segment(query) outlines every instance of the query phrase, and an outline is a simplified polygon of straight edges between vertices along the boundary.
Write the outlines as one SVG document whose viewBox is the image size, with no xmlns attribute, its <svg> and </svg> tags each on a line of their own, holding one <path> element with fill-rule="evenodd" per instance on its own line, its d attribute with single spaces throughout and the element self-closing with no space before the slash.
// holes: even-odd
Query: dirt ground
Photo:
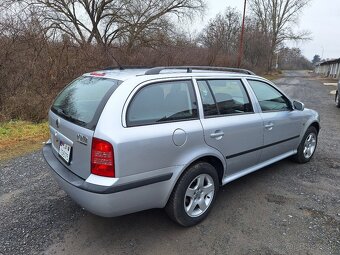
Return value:
<svg viewBox="0 0 340 255">
<path fill-rule="evenodd" d="M 322 81 L 303 71 L 288 71 L 275 83 L 293 98 L 303 101 L 307 107 L 315 109 L 320 112 L 322 128 L 316 153 L 311 162 L 302 166 L 287 159 L 228 184 L 221 189 L 212 212 L 204 222 L 192 228 L 183 228 L 170 221 L 162 209 L 150 210 L 116 218 L 101 218 L 82 210 L 58 187 L 52 178 L 40 152 L 31 154 L 9 161 L 0 163 L 0 254 L 130 254 L 268 254 L 272 255 L 287 254 L 340 254 L 340 109 L 335 107 L 334 98 L 330 93 L 335 87 L 323 85 Z"/>
</svg>

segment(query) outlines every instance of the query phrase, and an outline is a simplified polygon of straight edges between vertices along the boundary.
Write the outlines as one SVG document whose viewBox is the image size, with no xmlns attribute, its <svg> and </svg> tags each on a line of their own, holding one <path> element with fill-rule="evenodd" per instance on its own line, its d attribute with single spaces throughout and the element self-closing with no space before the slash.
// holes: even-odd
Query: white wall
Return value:
<svg viewBox="0 0 340 255">
<path fill-rule="evenodd" d="M 336 63 L 332 64 L 329 64 L 320 66 L 320 65 L 315 67 L 315 73 L 321 75 L 328 77 L 337 78 L 339 79 L 340 77 L 340 63 Z"/>
</svg>

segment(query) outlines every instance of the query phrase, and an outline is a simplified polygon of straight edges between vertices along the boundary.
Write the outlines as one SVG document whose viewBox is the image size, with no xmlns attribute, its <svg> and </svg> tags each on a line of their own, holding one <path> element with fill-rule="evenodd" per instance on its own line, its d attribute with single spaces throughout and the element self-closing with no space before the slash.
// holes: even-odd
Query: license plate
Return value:
<svg viewBox="0 0 340 255">
<path fill-rule="evenodd" d="M 70 161 L 71 151 L 72 147 L 69 145 L 62 142 L 60 142 L 59 152 L 59 156 L 60 155 L 62 159 L 66 161 L 66 163 L 69 163 Z"/>
</svg>

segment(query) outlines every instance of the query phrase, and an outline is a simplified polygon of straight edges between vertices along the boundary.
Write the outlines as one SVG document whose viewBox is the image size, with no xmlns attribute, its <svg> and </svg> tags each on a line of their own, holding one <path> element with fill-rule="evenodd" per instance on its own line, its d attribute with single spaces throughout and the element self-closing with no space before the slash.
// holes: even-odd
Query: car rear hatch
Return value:
<svg viewBox="0 0 340 255">
<path fill-rule="evenodd" d="M 82 76 L 69 85 L 58 95 L 53 104 L 49 113 L 49 125 L 53 152 L 60 162 L 71 171 L 80 177 L 86 179 L 91 173 L 91 146 L 95 128 L 101 113 L 107 101 L 114 91 L 121 83 L 121 81 L 101 77 L 87 76 Z"/>
</svg>

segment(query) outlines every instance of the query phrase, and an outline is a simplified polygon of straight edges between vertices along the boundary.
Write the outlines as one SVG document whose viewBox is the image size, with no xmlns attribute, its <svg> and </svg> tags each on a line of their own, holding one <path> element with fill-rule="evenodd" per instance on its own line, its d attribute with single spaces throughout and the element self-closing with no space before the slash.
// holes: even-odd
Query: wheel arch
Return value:
<svg viewBox="0 0 340 255">
<path fill-rule="evenodd" d="M 218 176 L 219 180 L 219 184 L 222 185 L 222 181 L 224 174 L 225 167 L 224 166 L 222 162 L 218 157 L 211 155 L 206 155 L 208 156 L 203 156 L 195 160 L 188 165 L 181 174 L 182 176 L 184 172 L 193 165 L 198 163 L 201 162 L 205 162 L 210 164 L 216 169 Z"/>
<path fill-rule="evenodd" d="M 319 134 L 320 128 L 320 124 L 317 122 L 315 121 L 311 123 L 308 128 L 310 127 L 314 127 L 317 131 L 317 134 Z"/>
<path fill-rule="evenodd" d="M 301 131 L 299 141 L 298 147 L 299 146 L 303 138 L 309 127 L 314 127 L 317 131 L 317 135 L 319 134 L 321 127 L 319 122 L 315 119 L 310 121 L 306 123 L 305 123 L 304 127 Z"/>
<path fill-rule="evenodd" d="M 177 174 L 173 182 L 173 184 L 170 190 L 166 199 L 166 204 L 169 199 L 170 196 L 178 182 L 178 181 L 187 169 L 188 169 L 193 165 L 199 162 L 206 162 L 214 166 L 217 172 L 219 180 L 219 184 L 222 185 L 222 181 L 226 167 L 226 162 L 227 161 L 223 160 L 222 154 L 216 151 L 216 153 L 213 152 L 202 154 L 194 158 L 189 162 L 185 165 L 183 167 Z"/>
</svg>

